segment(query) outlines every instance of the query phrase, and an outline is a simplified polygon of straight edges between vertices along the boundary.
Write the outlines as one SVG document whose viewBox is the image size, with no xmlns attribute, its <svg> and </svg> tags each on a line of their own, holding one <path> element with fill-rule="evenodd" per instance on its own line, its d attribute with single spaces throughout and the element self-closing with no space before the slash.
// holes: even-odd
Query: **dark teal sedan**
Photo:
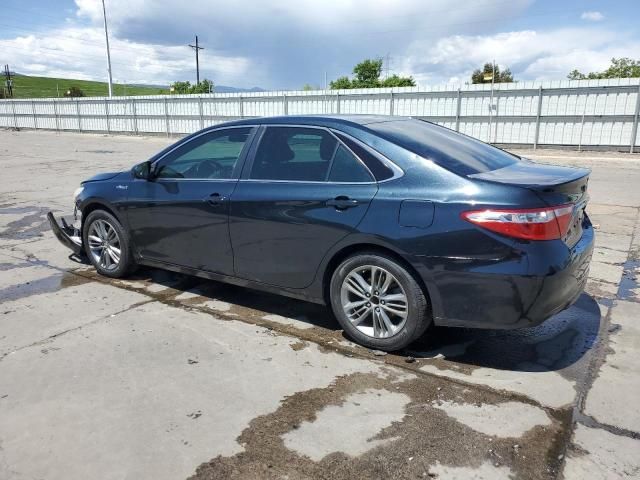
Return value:
<svg viewBox="0 0 640 480">
<path fill-rule="evenodd" d="M 446 128 L 413 118 L 377 116 L 291 116 L 249 119 L 217 125 L 192 134 L 128 171 L 102 174 L 83 182 L 75 195 L 75 218 L 48 218 L 57 237 L 79 255 L 86 255 L 101 275 L 123 278 L 138 265 L 158 267 L 329 305 L 348 336 L 366 346 L 384 350 L 400 350 L 435 325 L 504 329 L 534 326 L 571 305 L 584 289 L 595 236 L 586 212 L 589 170 L 534 163 Z"/>
</svg>

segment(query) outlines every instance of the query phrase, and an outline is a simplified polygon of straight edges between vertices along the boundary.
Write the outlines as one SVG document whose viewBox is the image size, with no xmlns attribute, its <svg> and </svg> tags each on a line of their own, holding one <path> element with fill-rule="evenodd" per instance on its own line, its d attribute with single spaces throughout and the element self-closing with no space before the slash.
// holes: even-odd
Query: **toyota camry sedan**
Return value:
<svg viewBox="0 0 640 480">
<path fill-rule="evenodd" d="M 83 182 L 74 194 L 75 216 L 48 219 L 57 238 L 78 255 L 86 255 L 98 272 L 109 277 L 124 277 L 140 264 L 185 273 L 327 305 L 349 337 L 365 346 L 388 351 L 401 349 L 425 333 L 429 325 L 505 329 L 535 326 L 571 305 L 584 289 L 595 236 L 586 212 L 589 170 L 538 164 L 440 126 L 413 118 L 378 116 L 289 116 L 249 119 L 217 125 L 190 135 L 127 171 L 99 174 Z"/>
</svg>

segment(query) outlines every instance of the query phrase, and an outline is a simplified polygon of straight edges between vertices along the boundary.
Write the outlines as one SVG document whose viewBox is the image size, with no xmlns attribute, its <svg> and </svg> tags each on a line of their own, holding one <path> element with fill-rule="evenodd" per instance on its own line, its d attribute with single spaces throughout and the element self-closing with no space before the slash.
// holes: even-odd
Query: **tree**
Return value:
<svg viewBox="0 0 640 480">
<path fill-rule="evenodd" d="M 412 76 L 406 77 L 401 77 L 395 74 L 383 80 L 380 84 L 384 87 L 398 87 L 415 86 L 415 82 Z"/>
<path fill-rule="evenodd" d="M 482 69 L 476 69 L 473 73 L 471 79 L 473 84 L 491 83 L 492 82 L 491 78 L 494 66 L 490 63 L 485 63 Z M 494 83 L 509 83 L 514 82 L 513 76 L 511 72 L 508 68 L 501 72 L 499 67 L 496 63 L 495 68 L 495 74 Z M 484 79 L 486 75 L 487 79 Z"/>
<path fill-rule="evenodd" d="M 382 71 L 383 60 L 380 58 L 374 60 L 368 59 L 361 62 L 354 67 L 353 72 L 355 79 L 353 80 L 354 88 L 375 88 L 380 86 L 380 82 L 379 78 Z"/>
<path fill-rule="evenodd" d="M 85 96 L 84 92 L 78 87 L 76 86 L 72 86 L 64 93 L 64 97 L 74 98 L 77 97 L 83 97 Z"/>
<path fill-rule="evenodd" d="M 631 78 L 640 77 L 640 60 L 634 60 L 628 57 L 616 58 L 615 57 L 611 59 L 611 65 L 605 70 L 601 72 L 592 72 L 585 74 L 575 69 L 568 74 L 567 78 L 571 80 L 597 79 L 618 78 Z"/>
<path fill-rule="evenodd" d="M 305 83 L 302 88 L 303 91 L 312 91 L 321 89 L 318 86 L 307 83 Z"/>
<path fill-rule="evenodd" d="M 344 77 L 340 77 L 334 81 L 330 81 L 330 89 L 348 89 L 355 88 L 352 84 L 351 80 L 346 76 L 342 76 Z"/>
<path fill-rule="evenodd" d="M 170 92 L 176 94 L 199 94 L 212 92 L 214 87 L 213 82 L 207 79 L 205 79 L 196 85 L 191 85 L 190 81 L 177 81 L 170 85 Z"/>
<path fill-rule="evenodd" d="M 330 89 L 370 88 L 385 87 L 408 86 L 415 86 L 415 80 L 411 77 L 401 77 L 396 74 L 384 80 L 380 80 L 383 62 L 381 58 L 375 59 L 366 59 L 355 66 L 353 72 L 355 77 L 352 81 L 346 75 L 330 82 Z"/>
</svg>

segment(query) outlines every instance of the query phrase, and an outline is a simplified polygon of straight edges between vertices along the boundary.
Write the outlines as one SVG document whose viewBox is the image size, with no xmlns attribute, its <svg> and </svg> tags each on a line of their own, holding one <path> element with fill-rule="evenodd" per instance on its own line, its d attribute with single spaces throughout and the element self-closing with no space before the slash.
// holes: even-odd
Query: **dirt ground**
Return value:
<svg viewBox="0 0 640 480">
<path fill-rule="evenodd" d="M 402 353 L 383 355 L 358 346 L 347 340 L 325 307 L 154 269 L 140 269 L 131 279 L 112 280 L 97 276 L 91 267 L 73 260 L 50 232 L 44 215 L 50 210 L 64 215 L 72 210 L 72 193 L 81 180 L 97 172 L 124 169 L 146 158 L 176 139 L 26 131 L 0 131 L 0 440 L 0 479 L 154 479 L 287 478 L 590 479 L 640 478 L 640 295 L 636 278 L 640 262 L 640 155 L 542 150 L 517 152 L 539 161 L 592 167 L 589 213 L 598 231 L 588 288 L 575 305 L 536 328 L 508 332 L 436 328 Z"/>
</svg>

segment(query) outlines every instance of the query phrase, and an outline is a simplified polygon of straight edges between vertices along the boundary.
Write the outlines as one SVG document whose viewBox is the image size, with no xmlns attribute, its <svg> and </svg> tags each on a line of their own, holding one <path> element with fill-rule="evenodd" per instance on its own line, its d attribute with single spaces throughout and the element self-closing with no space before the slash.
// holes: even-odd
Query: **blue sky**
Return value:
<svg viewBox="0 0 640 480">
<path fill-rule="evenodd" d="M 197 33 L 204 48 L 201 55 L 201 75 L 219 84 L 274 89 L 296 89 L 307 83 L 323 86 L 325 71 L 329 79 L 349 74 L 354 64 L 365 58 L 390 55 L 389 72 L 414 76 L 421 85 L 466 82 L 473 69 L 494 58 L 501 67 L 510 67 L 517 80 L 563 79 L 573 67 L 586 71 L 605 69 L 613 55 L 640 58 L 640 1 L 625 0 L 456 0 L 255 0 L 233 1 L 192 0 L 180 3 L 173 0 L 106 0 L 110 29 L 114 80 L 122 82 L 164 84 L 177 80 L 195 80 L 194 55 L 187 45 Z M 9 63 L 15 71 L 28 74 L 105 80 L 106 68 L 101 0 L 4 0 L 0 20 L 0 64 Z"/>
</svg>

